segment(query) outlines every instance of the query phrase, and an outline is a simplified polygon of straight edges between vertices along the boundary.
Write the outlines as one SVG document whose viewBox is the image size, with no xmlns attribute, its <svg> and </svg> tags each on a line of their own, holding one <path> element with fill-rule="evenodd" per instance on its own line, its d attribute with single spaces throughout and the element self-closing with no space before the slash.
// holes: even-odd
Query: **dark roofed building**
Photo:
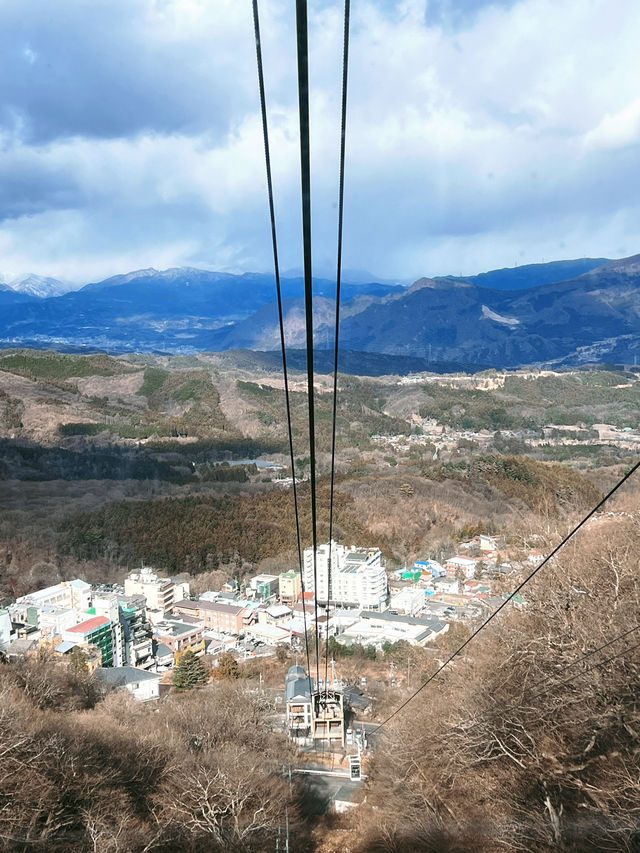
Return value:
<svg viewBox="0 0 640 853">
<path fill-rule="evenodd" d="M 95 678 L 104 685 L 113 689 L 126 689 L 137 699 L 141 701 L 150 701 L 159 697 L 159 686 L 161 675 L 159 674 L 129 666 L 119 667 L 97 668 L 95 672 Z"/>
</svg>

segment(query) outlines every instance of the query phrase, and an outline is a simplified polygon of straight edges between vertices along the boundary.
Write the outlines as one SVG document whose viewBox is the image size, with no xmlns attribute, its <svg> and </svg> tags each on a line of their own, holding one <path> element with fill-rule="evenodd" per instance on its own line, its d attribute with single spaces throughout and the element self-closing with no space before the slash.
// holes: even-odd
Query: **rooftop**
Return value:
<svg viewBox="0 0 640 853">
<path fill-rule="evenodd" d="M 230 613 L 237 616 L 244 609 L 242 606 L 225 604 L 214 601 L 205 600 L 201 599 L 197 601 L 193 601 L 185 599 L 175 603 L 174 607 L 196 611 L 196 610 L 211 611 L 223 613 Z"/>
<path fill-rule="evenodd" d="M 67 629 L 69 632 L 88 633 L 102 626 L 110 624 L 110 620 L 104 616 L 95 616 Z"/>
<path fill-rule="evenodd" d="M 159 673 L 155 673 L 129 666 L 124 666 L 120 667 L 98 667 L 95 672 L 95 677 L 100 681 L 111 686 L 124 686 L 141 682 L 141 681 L 160 680 L 163 674 Z"/>
<path fill-rule="evenodd" d="M 305 700 L 310 702 L 310 689 L 309 676 L 286 680 L 285 687 L 285 698 L 288 702 L 297 697 L 304 697 Z"/>
<path fill-rule="evenodd" d="M 164 620 L 156 624 L 155 631 L 158 636 L 164 636 L 177 637 L 188 634 L 192 634 L 199 629 L 199 626 L 195 624 L 190 624 L 176 620 Z"/>
<path fill-rule="evenodd" d="M 386 611 L 381 613 L 369 611 L 363 611 L 359 614 L 361 619 L 379 620 L 390 622 L 403 623 L 411 625 L 422 626 L 432 631 L 437 632 L 441 631 L 447 624 L 443 621 L 426 617 L 416 617 L 399 615 Z"/>
<path fill-rule="evenodd" d="M 288 615 L 292 612 L 290 608 L 285 605 L 272 605 L 266 609 L 267 614 L 274 618 L 284 617 Z"/>
</svg>

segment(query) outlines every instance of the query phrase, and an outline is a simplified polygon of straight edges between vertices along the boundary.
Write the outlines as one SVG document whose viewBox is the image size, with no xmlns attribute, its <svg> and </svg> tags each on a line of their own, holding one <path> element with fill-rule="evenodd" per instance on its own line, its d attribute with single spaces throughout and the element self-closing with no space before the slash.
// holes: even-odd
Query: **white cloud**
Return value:
<svg viewBox="0 0 640 853">
<path fill-rule="evenodd" d="M 392 277 L 477 270 L 514 263 L 583 255 L 616 255 L 637 252 L 637 203 L 629 177 L 640 169 L 640 102 L 637 98 L 640 5 L 620 0 L 530 0 L 464 3 L 364 0 L 353 5 L 346 180 L 345 264 Z M 20 270 L 92 279 L 132 267 L 193 263 L 228 269 L 270 268 L 270 247 L 250 5 L 226 0 L 98 0 L 91 4 L 18 0 L 0 8 L 0 114 L 4 131 L 0 164 L 0 246 L 4 265 Z M 275 186 L 283 268 L 300 266 L 297 123 L 293 8 L 283 0 L 264 0 L 260 3 Z M 310 15 L 314 236 L 317 263 L 332 266 L 335 250 L 342 3 L 316 0 Z"/>
<path fill-rule="evenodd" d="M 598 125 L 587 133 L 584 138 L 584 142 L 587 149 L 612 148 L 617 148 L 640 143 L 640 98 L 637 98 L 614 114 L 606 113 Z"/>
</svg>

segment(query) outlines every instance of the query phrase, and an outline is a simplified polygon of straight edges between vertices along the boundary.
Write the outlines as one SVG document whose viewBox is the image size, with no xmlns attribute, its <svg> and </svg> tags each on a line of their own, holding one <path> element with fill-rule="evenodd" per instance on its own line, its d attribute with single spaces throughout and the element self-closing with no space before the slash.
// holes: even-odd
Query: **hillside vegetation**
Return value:
<svg viewBox="0 0 640 853">
<path fill-rule="evenodd" d="M 3 583 L 22 590 L 34 564 L 47 563 L 51 579 L 83 565 L 94 578 L 120 577 L 127 566 L 146 559 L 175 570 L 200 572 L 216 566 L 257 565 L 262 558 L 283 556 L 286 565 L 296 548 L 291 492 L 277 488 L 274 479 L 290 474 L 282 380 L 276 371 L 246 353 L 190 356 L 85 356 L 21 350 L 0 355 L 0 478 L 6 486 L 0 494 L 0 556 L 7 564 Z M 536 519 L 566 518 L 596 502 L 602 486 L 618 475 L 634 451 L 618 444 L 604 444 L 589 425 L 596 416 L 619 427 L 632 421 L 640 386 L 634 373 L 611 368 L 548 374 L 426 376 L 411 384 L 400 384 L 397 377 L 366 378 L 340 375 L 337 414 L 337 509 L 335 534 L 347 541 L 369 541 L 398 563 L 445 551 L 466 524 L 510 532 L 534 524 Z M 320 536 L 328 531 L 327 476 L 330 462 L 332 401 L 330 377 L 319 377 L 315 394 Z M 291 372 L 291 404 L 297 477 L 309 477 L 305 375 Z M 305 545 L 310 540 L 308 494 L 301 485 L 302 534 Z M 266 458 L 283 466 L 278 469 L 258 469 L 253 460 Z M 562 423 L 576 421 L 573 432 L 562 432 Z"/>
<path fill-rule="evenodd" d="M 345 849 L 359 853 L 399 853 L 408 849 L 428 853 L 472 853 L 490 850 L 575 853 L 637 850 L 640 845 L 640 784 L 637 771 L 640 746 L 640 657 L 637 621 L 640 592 L 636 557 L 640 534 L 638 515 L 597 523 L 566 548 L 526 590 L 527 609 L 503 613 L 447 672 L 430 684 L 389 726 L 370 770 L 367 805 L 347 821 L 352 833 Z M 632 633 L 574 666 L 574 662 L 627 631 Z"/>
<path fill-rule="evenodd" d="M 3 756 L 3 771 L 0 777 L 0 845 L 3 850 L 30 850 L 46 853 L 103 851 L 111 853 L 205 853 L 259 853 L 272 848 L 286 812 L 295 839 L 291 853 L 308 850 L 308 832 L 302 816 L 303 791 L 285 780 L 290 751 L 283 737 L 270 732 L 261 700 L 244 689 L 225 684 L 204 687 L 192 694 L 179 694 L 153 709 L 125 695 L 112 694 L 103 699 L 90 677 L 42 659 L 12 665 L 0 664 L 0 751 Z"/>
</svg>

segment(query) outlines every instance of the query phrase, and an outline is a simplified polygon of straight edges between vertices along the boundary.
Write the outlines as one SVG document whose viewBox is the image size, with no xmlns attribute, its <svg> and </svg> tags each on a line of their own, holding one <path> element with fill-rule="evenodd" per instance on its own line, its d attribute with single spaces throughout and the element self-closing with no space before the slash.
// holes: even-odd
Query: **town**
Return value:
<svg viewBox="0 0 640 853">
<path fill-rule="evenodd" d="M 230 577 L 221 589 L 191 596 L 188 575 L 167 577 L 158 569 L 144 565 L 128 574 L 122 584 L 90 584 L 80 579 L 66 580 L 6 602 L 0 612 L 0 652 L 9 663 L 45 653 L 59 666 L 83 664 L 106 689 L 124 689 L 141 702 L 157 701 L 173 687 L 172 673 L 186 652 L 203 659 L 214 672 L 224 654 L 238 660 L 285 660 L 277 650 L 288 650 L 304 660 L 305 635 L 311 638 L 317 627 L 319 636 L 345 650 L 358 645 L 376 653 L 404 641 L 408 646 L 424 648 L 444 636 L 455 621 L 471 622 L 485 616 L 505 599 L 491 592 L 494 580 L 516 570 L 515 564 L 501 561 L 498 538 L 481 534 L 459 545 L 460 552 L 441 562 L 431 559 L 417 559 L 411 567 L 388 569 L 379 549 L 329 543 L 318 546 L 315 562 L 312 547 L 304 550 L 303 573 L 292 568 L 277 574 L 258 574 L 241 582 Z M 351 753 L 350 779 L 360 779 L 360 765 L 355 760 L 366 745 L 366 735 L 354 736 L 351 726 L 357 708 L 367 708 L 366 694 L 338 678 L 332 661 L 331 678 L 314 677 L 300 662 L 290 666 L 282 680 L 282 725 L 297 745 Z M 526 559 L 534 563 L 543 557 L 533 550 Z"/>
</svg>

